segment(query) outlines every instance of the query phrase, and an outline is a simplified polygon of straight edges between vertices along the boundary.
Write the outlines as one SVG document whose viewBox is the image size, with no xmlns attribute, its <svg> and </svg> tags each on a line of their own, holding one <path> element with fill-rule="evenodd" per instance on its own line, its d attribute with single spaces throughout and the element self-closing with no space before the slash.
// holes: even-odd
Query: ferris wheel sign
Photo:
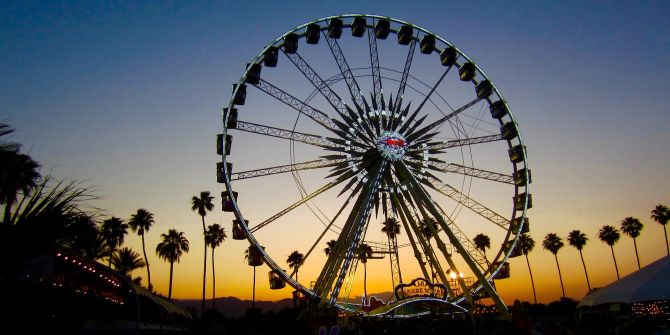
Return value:
<svg viewBox="0 0 670 335">
<path fill-rule="evenodd" d="M 408 284 L 401 284 L 396 287 L 395 294 L 397 300 L 401 300 L 416 297 L 430 297 L 445 300 L 447 297 L 447 289 L 445 285 L 438 283 L 434 284 L 424 278 L 416 278 Z"/>
</svg>

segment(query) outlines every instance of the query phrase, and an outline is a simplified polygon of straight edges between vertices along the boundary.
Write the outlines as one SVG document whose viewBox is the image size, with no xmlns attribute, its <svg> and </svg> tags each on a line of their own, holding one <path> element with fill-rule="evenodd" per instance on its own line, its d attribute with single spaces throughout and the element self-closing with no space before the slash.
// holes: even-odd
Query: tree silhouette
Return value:
<svg viewBox="0 0 670 335">
<path fill-rule="evenodd" d="M 637 218 L 628 217 L 622 220 L 621 227 L 621 231 L 626 235 L 633 239 L 638 269 L 640 269 L 640 264 L 638 252 L 637 248 L 636 239 L 639 235 L 644 226 Z"/>
<path fill-rule="evenodd" d="M 63 248 L 72 254 L 77 255 L 89 262 L 94 262 L 101 259 L 109 254 L 109 247 L 103 237 L 99 232 L 98 228 L 94 219 L 89 215 L 85 213 L 80 213 L 70 218 L 70 228 L 76 233 L 71 240 L 64 244 Z"/>
<path fill-rule="evenodd" d="M 582 251 L 583 248 L 586 244 L 588 240 L 587 235 L 578 230 L 572 230 L 568 235 L 567 239 L 570 245 L 576 248 L 579 252 L 585 273 L 588 290 L 590 293 L 591 288 L 587 270 L 583 256 Z"/>
<path fill-rule="evenodd" d="M 335 247 L 336 241 L 334 239 L 327 242 L 327 247 L 323 249 L 324 253 L 327 255 L 329 255 Z"/>
<path fill-rule="evenodd" d="M 289 267 L 293 269 L 295 273 L 295 278 L 297 282 L 298 280 L 298 270 L 300 266 L 304 259 L 304 255 L 296 250 L 295 250 L 288 256 L 287 261 L 286 261 L 289 266 Z"/>
<path fill-rule="evenodd" d="M 38 170 L 40 165 L 28 155 L 20 153 L 20 145 L 16 143 L 4 141 L 0 143 L 0 172 L 0 204 L 5 204 L 3 220 L 4 224 L 9 223 L 13 205 L 16 203 L 20 192 L 24 197 L 28 195 L 32 189 L 36 187 L 40 178 Z M 12 133 L 13 129 L 7 125 L 0 123 L 0 138 Z"/>
<path fill-rule="evenodd" d="M 562 240 L 559 236 L 554 233 L 548 233 L 545 237 L 542 243 L 543 244 L 543 248 L 551 252 L 555 256 L 556 264 L 557 265 L 562 292 L 562 297 L 565 298 L 565 294 L 564 287 L 562 280 L 562 274 L 561 276 L 560 266 L 558 262 L 557 255 L 558 251 L 565 245 Z"/>
<path fill-rule="evenodd" d="M 535 246 L 535 242 L 530 235 L 525 233 L 519 237 L 519 241 L 517 243 L 517 248 L 519 248 L 519 251 L 523 253 L 526 259 L 531 281 L 535 304 L 537 304 L 536 289 L 535 291 L 534 281 L 531 268 L 529 261 L 528 254 L 533 250 Z"/>
<path fill-rule="evenodd" d="M 86 228 L 88 232 L 95 232 L 95 224 L 82 225 L 79 216 L 83 214 L 94 217 L 97 213 L 87 208 L 83 203 L 96 198 L 90 191 L 76 182 L 55 181 L 52 177 L 46 176 L 30 194 L 22 194 L 16 206 L 12 210 L 9 221 L 0 223 L 0 278 L 3 274 L 17 271 L 24 272 L 24 262 L 32 259 L 36 256 L 48 254 L 54 254 L 59 250 L 68 249 L 82 237 L 81 230 Z"/>
<path fill-rule="evenodd" d="M 598 234 L 598 238 L 603 242 L 610 246 L 613 259 L 615 267 L 616 274 L 617 276 L 617 280 L 620 279 L 617 262 L 614 253 L 613 246 L 619 241 L 620 237 L 619 231 L 614 227 L 610 225 L 605 225 L 599 230 Z"/>
<path fill-rule="evenodd" d="M 120 249 L 113 255 L 112 262 L 116 271 L 122 275 L 130 278 L 130 273 L 135 270 L 146 266 L 146 263 L 141 258 L 140 254 L 127 247 L 125 247 Z"/>
<path fill-rule="evenodd" d="M 206 244 L 210 246 L 212 254 L 211 260 L 212 264 L 212 276 L 213 280 L 212 283 L 213 287 L 212 294 L 212 309 L 216 311 L 215 303 L 216 295 L 215 291 L 216 291 L 215 263 L 214 259 L 215 253 L 215 248 L 219 246 L 227 237 L 227 235 L 224 228 L 219 225 L 215 223 L 216 224 L 209 225 L 205 234 L 205 240 Z"/>
<path fill-rule="evenodd" d="M 388 217 L 383 223 L 382 232 L 385 233 L 388 239 L 388 244 L 389 252 L 392 252 L 395 257 L 395 259 L 399 267 L 399 258 L 397 241 L 397 237 L 401 232 L 401 226 L 398 220 L 394 217 Z M 393 273 L 393 257 L 389 257 L 390 264 L 391 268 L 391 272 Z M 402 277 L 400 272 L 398 268 L 398 273 L 400 282 L 402 282 Z"/>
<path fill-rule="evenodd" d="M 655 221 L 663 226 L 667 252 L 670 256 L 670 247 L 668 243 L 668 238 L 666 228 L 668 221 L 670 221 L 670 210 L 667 206 L 659 204 L 652 210 L 651 214 L 651 218 Z"/>
<path fill-rule="evenodd" d="M 170 268 L 169 287 L 168 300 L 171 300 L 173 277 L 173 267 L 175 262 L 179 263 L 181 257 L 184 253 L 189 251 L 189 242 L 183 234 L 183 232 L 179 232 L 174 229 L 170 229 L 167 234 L 161 234 L 162 241 L 156 246 L 156 254 L 162 259 L 170 262 Z"/>
<path fill-rule="evenodd" d="M 141 236 L 143 253 L 147 270 L 148 285 L 148 289 L 151 291 L 153 287 L 151 281 L 150 268 L 146 252 L 145 244 L 145 240 L 144 235 L 148 232 L 150 228 L 155 222 L 152 213 L 144 209 L 139 208 L 136 213 L 132 215 L 130 220 L 128 222 L 129 226 L 133 232 L 137 232 L 138 235 Z"/>
<path fill-rule="evenodd" d="M 363 263 L 364 267 L 364 299 L 366 305 L 367 303 L 367 261 L 372 255 L 373 250 L 369 245 L 365 243 L 361 243 L 358 248 L 357 252 L 357 256 L 359 260 Z"/>
<path fill-rule="evenodd" d="M 433 236 L 433 231 L 437 232 L 437 222 L 433 217 L 429 217 L 419 221 L 419 229 L 421 233 L 426 239 L 428 244 L 430 245 L 431 241 L 430 241 Z M 428 262 L 431 272 L 431 279 L 434 283 L 436 275 L 432 262 L 428 258 Z"/>
<path fill-rule="evenodd" d="M 481 250 L 485 258 L 486 262 L 490 264 L 486 256 L 486 249 L 490 248 L 490 239 L 487 235 L 483 234 L 477 234 L 473 240 L 474 245 L 477 249 Z"/>
<path fill-rule="evenodd" d="M 112 256 L 117 249 L 119 247 L 124 243 L 125 236 L 128 232 L 129 226 L 125 223 L 119 218 L 115 217 L 111 217 L 103 221 L 103 222 L 100 228 L 100 233 L 106 242 L 109 247 L 109 262 L 108 266 L 111 267 L 112 261 Z"/>
<path fill-rule="evenodd" d="M 256 280 L 256 267 L 254 264 L 253 269 L 253 278 L 252 297 L 252 308 L 255 308 L 255 300 Z M 246 248 L 244 252 L 244 260 L 247 262 L 250 256 L 249 253 L 249 248 Z"/>
<path fill-rule="evenodd" d="M 191 210 L 196 211 L 200 215 L 202 220 L 203 238 L 206 232 L 205 223 L 205 217 L 208 211 L 212 211 L 214 207 L 212 202 L 214 198 L 208 191 L 200 191 L 200 197 L 194 195 L 191 200 Z M 203 269 L 202 299 L 201 313 L 204 317 L 205 307 L 205 299 L 206 279 L 207 257 L 207 244 L 205 240 L 204 262 Z"/>
</svg>

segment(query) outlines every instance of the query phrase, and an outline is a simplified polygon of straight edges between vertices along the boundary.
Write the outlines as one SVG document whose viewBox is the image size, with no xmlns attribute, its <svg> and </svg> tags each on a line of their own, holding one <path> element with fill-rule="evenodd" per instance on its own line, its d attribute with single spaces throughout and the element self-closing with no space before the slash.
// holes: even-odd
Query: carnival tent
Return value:
<svg viewBox="0 0 670 335">
<path fill-rule="evenodd" d="M 670 256 L 666 256 L 604 287 L 592 292 L 584 297 L 580 302 L 577 307 L 588 306 L 593 306 L 610 303 L 629 303 L 649 301 L 670 300 Z"/>
</svg>

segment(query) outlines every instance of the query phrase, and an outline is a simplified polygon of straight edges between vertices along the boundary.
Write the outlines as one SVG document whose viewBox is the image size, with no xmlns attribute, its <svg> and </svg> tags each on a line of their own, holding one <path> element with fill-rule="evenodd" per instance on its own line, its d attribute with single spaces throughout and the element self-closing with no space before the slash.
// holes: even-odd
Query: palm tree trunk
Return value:
<svg viewBox="0 0 670 335">
<path fill-rule="evenodd" d="M 253 283 L 252 300 L 252 308 L 255 308 L 255 298 L 256 280 L 256 266 L 254 266 L 253 269 Z"/>
<path fill-rule="evenodd" d="M 529 261 L 528 256 L 529 255 L 525 254 L 529 271 L 531 282 L 533 293 L 534 299 L 534 303 L 537 304 L 536 289 L 535 291 L 534 281 L 530 265 Z"/>
<path fill-rule="evenodd" d="M 173 266 L 174 262 L 170 262 L 170 272 L 169 283 L 169 287 L 168 300 L 171 300 L 172 289 L 173 277 Z"/>
<path fill-rule="evenodd" d="M 637 265 L 638 265 L 638 269 L 640 269 L 640 263 L 639 258 L 638 251 L 636 243 L 636 238 L 633 238 L 635 251 L 636 255 Z"/>
<path fill-rule="evenodd" d="M 363 306 L 367 305 L 367 267 L 366 262 L 362 263 L 364 264 L 364 301 Z"/>
<path fill-rule="evenodd" d="M 150 269 L 148 260 L 146 252 L 145 244 L 144 233 L 141 236 L 142 242 L 143 252 L 147 269 L 147 276 L 148 284 L 148 288 L 151 292 L 152 288 L 150 273 Z"/>
<path fill-rule="evenodd" d="M 610 246 L 614 262 L 617 278 L 618 281 L 620 278 L 619 274 L 618 267 L 615 256 L 613 249 L 613 246 Z"/>
<path fill-rule="evenodd" d="M 109 257 L 108 266 L 111 270 L 112 261 L 113 253 L 114 250 L 110 248 L 110 252 Z"/>
<path fill-rule="evenodd" d="M 201 314 L 204 318 L 205 308 L 205 298 L 206 282 L 206 278 L 207 256 L 207 244 L 205 240 L 204 264 L 203 267 L 203 274 L 202 295 L 201 310 Z M 205 235 L 205 223 L 204 216 L 201 216 L 202 220 L 203 232 L 203 239 Z"/>
<path fill-rule="evenodd" d="M 665 241 L 666 243 L 666 247 L 668 255 L 670 255 L 670 245 L 668 243 L 667 231 L 666 230 L 666 225 L 663 225 Z"/>
<path fill-rule="evenodd" d="M 562 293 L 562 297 L 565 298 L 565 294 L 564 287 L 562 279 L 562 277 L 559 262 L 558 264 L 557 254 L 555 254 L 554 253 L 559 275 L 559 280 L 561 285 Z"/>
<path fill-rule="evenodd" d="M 216 288 L 215 271 L 214 252 L 215 248 L 213 246 L 212 249 L 212 255 L 211 259 L 212 265 L 213 288 L 212 293 L 212 309 L 215 310 L 216 310 L 215 305 L 216 294 L 215 293 Z"/>
<path fill-rule="evenodd" d="M 590 283 L 588 275 L 587 270 L 583 256 L 582 251 L 583 250 L 579 250 L 580 256 L 583 266 L 585 273 L 588 290 L 589 293 L 591 290 Z"/>
</svg>

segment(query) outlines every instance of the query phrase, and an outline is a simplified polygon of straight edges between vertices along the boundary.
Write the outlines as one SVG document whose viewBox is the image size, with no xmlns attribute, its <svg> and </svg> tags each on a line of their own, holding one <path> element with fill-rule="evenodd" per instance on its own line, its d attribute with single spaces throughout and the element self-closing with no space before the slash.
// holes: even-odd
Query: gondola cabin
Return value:
<svg viewBox="0 0 670 335">
<path fill-rule="evenodd" d="M 240 221 L 241 220 L 234 219 L 233 222 L 232 233 L 233 231 L 233 239 L 236 240 L 243 240 L 247 238 L 246 232 Z M 244 220 L 244 224 L 248 227 L 249 220 Z"/>
<path fill-rule="evenodd" d="M 498 279 L 496 280 L 502 279 L 506 279 L 510 277 L 510 266 L 508 262 L 505 262 L 498 272 L 495 274 L 494 279 Z M 498 265 L 497 263 L 496 266 Z"/>
<path fill-rule="evenodd" d="M 229 192 L 225 191 L 221 193 L 222 205 L 222 210 L 226 212 L 233 212 L 234 210 L 233 199 L 230 198 Z M 233 196 L 235 201 L 236 201 L 238 196 L 238 192 L 233 191 Z"/>
<path fill-rule="evenodd" d="M 286 284 L 282 277 L 277 273 L 274 270 L 269 272 L 269 280 L 270 288 L 274 290 L 285 288 Z"/>
<path fill-rule="evenodd" d="M 260 250 L 255 245 L 251 245 L 248 249 L 247 261 L 249 266 L 259 266 L 263 264 L 263 256 Z"/>
</svg>

